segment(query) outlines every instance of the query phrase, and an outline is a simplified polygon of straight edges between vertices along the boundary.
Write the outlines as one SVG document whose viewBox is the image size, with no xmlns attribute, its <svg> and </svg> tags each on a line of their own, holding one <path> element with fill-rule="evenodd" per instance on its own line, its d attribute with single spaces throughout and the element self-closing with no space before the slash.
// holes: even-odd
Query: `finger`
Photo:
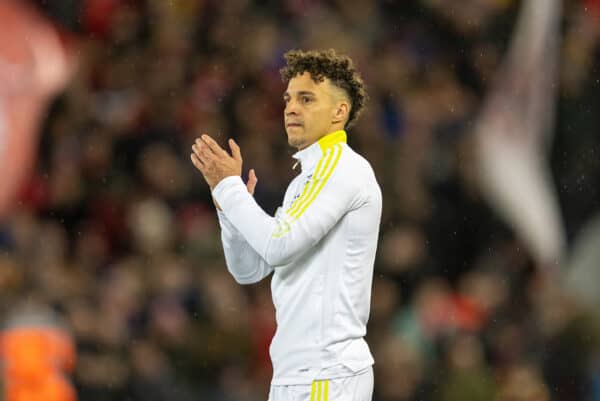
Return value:
<svg viewBox="0 0 600 401">
<path fill-rule="evenodd" d="M 197 144 L 197 143 L 192 146 L 193 151 L 196 156 L 201 162 L 205 163 L 214 159 L 215 155 L 212 152 L 207 146 L 205 143 Z"/>
<path fill-rule="evenodd" d="M 250 169 L 248 178 L 247 185 L 248 192 L 252 195 L 254 195 L 256 185 L 258 180 L 257 179 L 254 169 Z"/>
<path fill-rule="evenodd" d="M 228 142 L 234 159 L 241 162 L 242 160 L 241 152 L 240 148 L 237 144 L 233 139 L 229 139 L 229 141 Z"/>
<path fill-rule="evenodd" d="M 200 152 L 199 154 L 199 147 L 195 144 L 192 145 L 192 150 L 194 155 L 199 156 Z"/>
<path fill-rule="evenodd" d="M 225 155 L 229 156 L 226 151 L 219 146 L 217 142 L 212 139 L 209 135 L 205 134 L 201 137 L 202 140 L 215 155 L 221 156 L 225 156 Z"/>
<path fill-rule="evenodd" d="M 208 156 L 214 155 L 214 153 L 212 150 L 202 139 L 198 138 L 197 140 L 196 138 L 195 144 L 191 148 L 195 149 L 195 153 L 199 156 L 205 155 Z"/>
<path fill-rule="evenodd" d="M 199 157 L 201 154 L 200 150 L 200 146 L 196 143 L 192 145 L 192 149 L 194 154 Z"/>
<path fill-rule="evenodd" d="M 204 166 L 203 164 L 197 156 L 196 154 L 191 154 L 191 159 L 194 166 L 200 171 L 204 174 Z"/>
</svg>

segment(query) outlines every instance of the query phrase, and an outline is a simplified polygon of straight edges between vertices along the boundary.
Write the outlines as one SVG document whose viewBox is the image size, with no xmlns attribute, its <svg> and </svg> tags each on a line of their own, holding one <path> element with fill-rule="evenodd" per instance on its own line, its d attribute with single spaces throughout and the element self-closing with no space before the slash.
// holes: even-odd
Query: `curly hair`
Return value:
<svg viewBox="0 0 600 401">
<path fill-rule="evenodd" d="M 309 72 L 313 81 L 316 83 L 322 82 L 326 77 L 337 87 L 343 89 L 349 97 L 351 104 L 348 120 L 344 126 L 347 128 L 351 127 L 356 121 L 360 115 L 368 99 L 364 83 L 358 72 L 356 70 L 351 59 L 347 56 L 337 54 L 334 49 L 320 51 L 314 50 L 309 51 L 295 50 L 288 51 L 284 55 L 287 65 L 280 70 L 282 80 L 286 82 L 298 75 Z"/>
</svg>

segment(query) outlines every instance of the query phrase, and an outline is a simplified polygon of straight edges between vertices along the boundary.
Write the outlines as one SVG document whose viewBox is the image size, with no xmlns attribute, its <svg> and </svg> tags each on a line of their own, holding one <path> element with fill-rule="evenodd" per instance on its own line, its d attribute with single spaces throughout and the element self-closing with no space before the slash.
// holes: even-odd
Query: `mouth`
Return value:
<svg viewBox="0 0 600 401">
<path fill-rule="evenodd" d="M 294 127 L 302 127 L 302 124 L 300 123 L 287 123 L 286 126 L 287 127 L 289 128 Z"/>
</svg>

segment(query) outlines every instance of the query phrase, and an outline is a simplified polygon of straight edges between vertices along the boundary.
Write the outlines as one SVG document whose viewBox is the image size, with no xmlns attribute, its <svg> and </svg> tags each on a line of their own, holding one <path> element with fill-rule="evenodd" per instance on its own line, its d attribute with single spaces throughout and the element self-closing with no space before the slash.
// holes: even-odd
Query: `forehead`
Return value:
<svg viewBox="0 0 600 401">
<path fill-rule="evenodd" d="M 316 93 L 321 93 L 326 92 L 331 90 L 331 85 L 328 78 L 326 78 L 322 81 L 317 83 L 312 78 L 310 72 L 305 72 L 302 74 L 296 75 L 295 77 L 291 78 L 288 84 L 286 92 L 287 94 L 292 95 L 299 92 L 303 92 L 308 91 Z"/>
</svg>

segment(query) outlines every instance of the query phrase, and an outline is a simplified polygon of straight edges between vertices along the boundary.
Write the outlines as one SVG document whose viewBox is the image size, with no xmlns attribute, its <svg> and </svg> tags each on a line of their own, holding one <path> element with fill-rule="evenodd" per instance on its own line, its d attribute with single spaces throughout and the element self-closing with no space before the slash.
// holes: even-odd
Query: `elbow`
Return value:
<svg viewBox="0 0 600 401">
<path fill-rule="evenodd" d="M 233 276 L 233 278 L 235 281 L 237 283 L 241 285 L 248 285 L 256 283 L 258 283 L 259 280 L 257 280 L 250 278 L 251 279 L 247 278 Z"/>
<path fill-rule="evenodd" d="M 231 275 L 235 281 L 237 283 L 241 285 L 248 285 L 253 284 L 259 282 L 262 278 L 257 274 L 241 274 L 231 269 L 228 264 L 228 270 Z"/>
<path fill-rule="evenodd" d="M 260 279 L 253 275 L 248 276 L 244 275 L 240 275 L 235 273 L 230 270 L 229 270 L 232 277 L 234 278 L 235 282 L 241 285 L 248 285 L 256 283 L 261 280 Z"/>
<path fill-rule="evenodd" d="M 252 278 L 241 277 L 237 276 L 233 276 L 233 277 L 236 282 L 237 283 L 241 285 L 248 285 L 257 283 L 260 280 L 250 277 Z"/>
<path fill-rule="evenodd" d="M 265 261 L 271 266 L 275 266 L 273 267 L 286 265 L 292 262 L 294 259 L 292 254 L 281 253 L 277 253 L 273 252 L 274 253 L 269 253 L 265 255 Z"/>
</svg>

